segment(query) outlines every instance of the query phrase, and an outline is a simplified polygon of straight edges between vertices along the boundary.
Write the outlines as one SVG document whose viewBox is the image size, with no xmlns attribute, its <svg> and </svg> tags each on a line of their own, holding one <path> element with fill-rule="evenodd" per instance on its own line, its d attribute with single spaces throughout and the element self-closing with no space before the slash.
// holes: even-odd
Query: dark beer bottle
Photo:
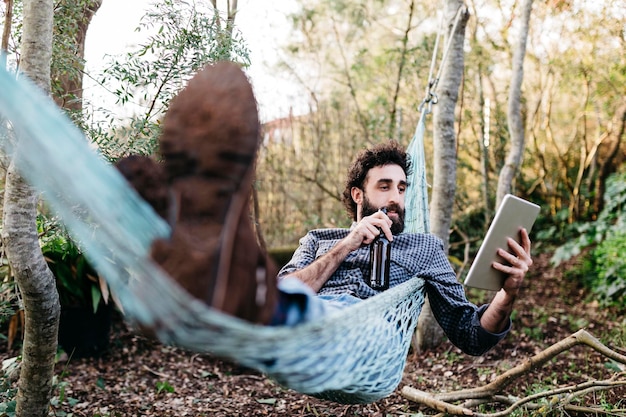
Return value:
<svg viewBox="0 0 626 417">
<path fill-rule="evenodd" d="M 385 290 L 389 288 L 390 272 L 391 244 L 381 230 L 379 235 L 370 245 L 370 285 L 372 289 L 380 291 Z M 386 209 L 381 210 L 386 213 Z"/>
</svg>

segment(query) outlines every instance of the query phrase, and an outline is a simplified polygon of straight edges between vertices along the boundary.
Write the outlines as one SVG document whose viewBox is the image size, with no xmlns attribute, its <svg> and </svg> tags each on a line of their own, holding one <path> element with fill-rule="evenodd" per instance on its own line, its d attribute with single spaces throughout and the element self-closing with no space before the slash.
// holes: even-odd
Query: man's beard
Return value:
<svg viewBox="0 0 626 417">
<path fill-rule="evenodd" d="M 390 228 L 393 235 L 396 235 L 402 232 L 404 228 L 405 216 L 405 209 L 401 208 L 398 204 L 391 204 L 385 207 L 389 211 L 396 212 L 397 216 L 390 217 L 392 224 Z M 380 209 L 384 207 L 377 207 L 372 205 L 368 199 L 365 194 L 363 197 L 361 216 L 365 217 L 373 214 L 380 210 Z"/>
</svg>

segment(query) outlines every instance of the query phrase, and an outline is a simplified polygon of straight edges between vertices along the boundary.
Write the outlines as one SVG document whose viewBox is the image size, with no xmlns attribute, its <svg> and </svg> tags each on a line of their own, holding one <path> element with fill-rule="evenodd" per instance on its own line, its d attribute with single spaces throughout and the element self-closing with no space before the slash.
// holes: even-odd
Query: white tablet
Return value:
<svg viewBox="0 0 626 417">
<path fill-rule="evenodd" d="M 540 210 L 540 206 L 515 196 L 507 194 L 504 198 L 488 230 L 485 238 L 475 258 L 464 282 L 465 286 L 496 291 L 501 289 L 505 277 L 503 273 L 493 268 L 491 264 L 495 261 L 507 264 L 497 253 L 498 247 L 509 251 L 507 237 L 511 237 L 520 243 L 519 228 L 525 228 L 529 233 Z"/>
</svg>

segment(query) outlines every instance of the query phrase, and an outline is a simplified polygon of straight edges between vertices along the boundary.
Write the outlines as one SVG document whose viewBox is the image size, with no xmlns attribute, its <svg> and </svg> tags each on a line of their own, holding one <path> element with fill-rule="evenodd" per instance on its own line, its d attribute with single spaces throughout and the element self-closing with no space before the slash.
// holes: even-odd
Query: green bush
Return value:
<svg viewBox="0 0 626 417">
<path fill-rule="evenodd" d="M 623 297 L 626 293 L 626 255 L 624 255 L 624 248 L 626 248 L 626 231 L 613 235 L 602 242 L 592 253 L 596 274 L 589 283 L 591 287 L 600 297 L 600 301 L 604 304 L 626 305 L 623 300 Z"/>
<path fill-rule="evenodd" d="M 83 113 L 95 112 L 94 117 L 85 117 L 83 127 L 103 155 L 111 162 L 130 154 L 150 155 L 155 153 L 162 120 L 171 99 L 175 96 L 191 77 L 207 64 L 225 60 L 236 62 L 245 67 L 250 66 L 250 51 L 240 31 L 232 26 L 209 5 L 202 2 L 184 2 L 172 0 L 164 0 L 152 3 L 135 31 L 145 33 L 145 40 L 134 49 L 118 56 L 112 56 L 102 74 L 95 76 L 105 88 L 113 93 L 120 105 L 133 104 L 146 111 L 139 111 L 131 117 L 129 122 L 120 127 L 116 113 L 100 108 L 99 103 L 86 103 Z"/>
<path fill-rule="evenodd" d="M 47 263 L 55 278 L 60 301 L 62 307 L 91 307 L 95 313 L 103 302 L 108 301 L 102 292 L 102 285 L 106 285 L 100 278 L 62 226 L 53 219 L 49 219 L 41 214 L 38 218 L 38 227 L 42 252 Z"/>
<path fill-rule="evenodd" d="M 551 261 L 554 266 L 582 253 L 586 249 L 590 249 L 584 255 L 578 271 L 571 271 L 568 275 L 577 277 L 582 284 L 590 288 L 603 305 L 613 305 L 626 306 L 626 302 L 623 296 L 626 292 L 626 237 L 626 173 L 615 174 L 608 180 L 604 198 L 605 206 L 596 221 L 577 225 L 579 236 L 556 249 Z"/>
</svg>

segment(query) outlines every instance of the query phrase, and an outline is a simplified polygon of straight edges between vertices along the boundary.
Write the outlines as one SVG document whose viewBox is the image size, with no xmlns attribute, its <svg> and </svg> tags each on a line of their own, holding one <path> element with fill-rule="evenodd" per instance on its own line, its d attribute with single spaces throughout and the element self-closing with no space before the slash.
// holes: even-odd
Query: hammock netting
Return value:
<svg viewBox="0 0 626 417">
<path fill-rule="evenodd" d="M 426 178 L 426 165 L 424 151 L 425 117 L 429 112 L 426 106 L 422 107 L 414 135 L 407 148 L 407 152 L 411 157 L 412 169 L 406 179 L 409 184 L 409 188 L 406 193 L 405 202 L 406 213 L 405 214 L 405 231 L 409 233 L 428 233 L 430 229 L 429 221 L 428 198 L 428 186 Z"/>
<path fill-rule="evenodd" d="M 285 386 L 308 395 L 343 403 L 365 403 L 375 401 L 392 393 L 400 382 L 412 336 L 424 299 L 423 279 L 417 277 L 362 302 L 315 321 L 291 327 L 255 325 L 224 314 L 189 296 L 150 259 L 149 250 L 152 240 L 169 236 L 170 228 L 135 192 L 121 175 L 96 152 L 83 135 L 62 113 L 59 108 L 24 76 L 17 77 L 0 67 L 0 143 L 3 152 L 12 157 L 20 172 L 52 208 L 100 275 L 104 277 L 122 305 L 126 319 L 134 325 L 151 330 L 161 342 L 195 351 L 210 353 L 260 371 Z"/>
</svg>

